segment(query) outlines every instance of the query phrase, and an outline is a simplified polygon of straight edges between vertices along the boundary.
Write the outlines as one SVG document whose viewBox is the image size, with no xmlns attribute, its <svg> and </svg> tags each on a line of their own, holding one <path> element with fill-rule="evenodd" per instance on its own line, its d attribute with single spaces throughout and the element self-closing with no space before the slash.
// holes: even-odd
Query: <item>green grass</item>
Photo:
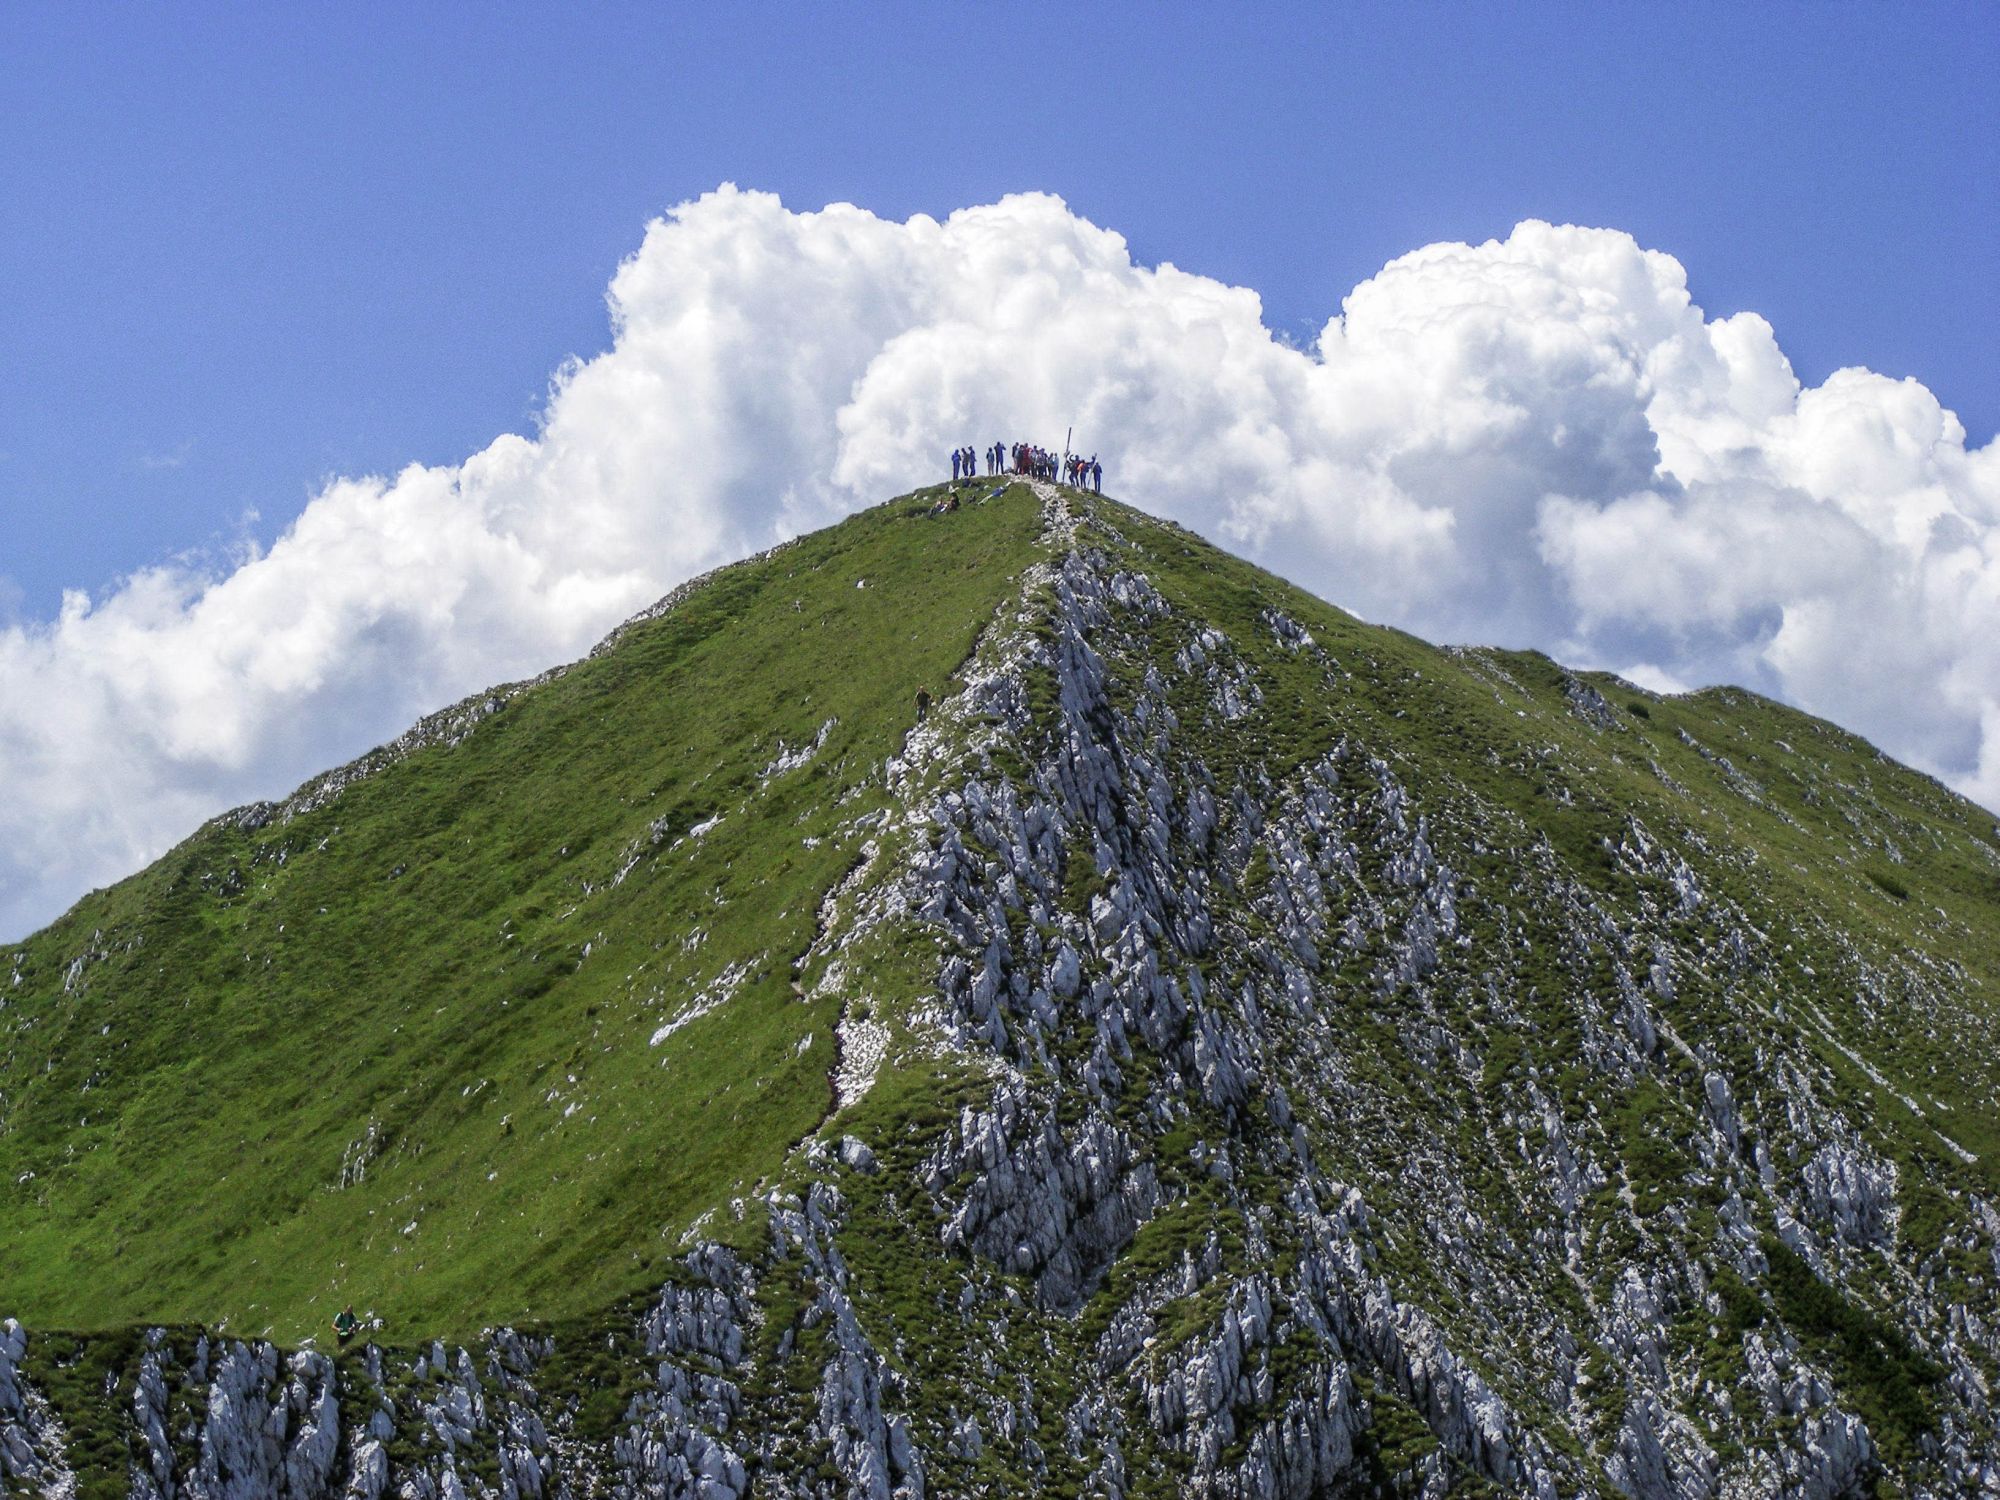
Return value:
<svg viewBox="0 0 2000 1500">
<path fill-rule="evenodd" d="M 837 1000 L 806 1004 L 791 992 L 792 962 L 810 945 L 818 902 L 857 857 L 842 825 L 884 803 L 879 764 L 899 747 L 921 685 L 938 694 L 1034 553 L 1033 497 L 1018 489 L 938 521 L 886 506 L 718 577 L 664 617 L 634 629 L 612 650 L 517 698 L 454 748 L 428 748 L 352 787 L 327 807 L 251 833 L 213 824 L 142 875 L 93 897 L 21 948 L 23 980 L 0 1015 L 0 1276 L 9 1312 L 36 1326 L 102 1327 L 137 1318 L 199 1321 L 295 1341 L 350 1301 L 406 1333 L 465 1333 L 491 1321 L 581 1313 L 656 1279 L 682 1225 L 769 1175 L 826 1114 Z M 655 1047 L 651 1034 L 734 964 L 744 976 L 732 999 Z M 838 720 L 812 763 L 760 785 L 764 765 Z M 377 1141 L 360 1185 L 339 1188 L 343 1156 L 374 1127 Z M 69 960 L 93 945 L 113 951 L 64 992 Z M 719 814 L 708 836 L 675 842 Z"/>
</svg>

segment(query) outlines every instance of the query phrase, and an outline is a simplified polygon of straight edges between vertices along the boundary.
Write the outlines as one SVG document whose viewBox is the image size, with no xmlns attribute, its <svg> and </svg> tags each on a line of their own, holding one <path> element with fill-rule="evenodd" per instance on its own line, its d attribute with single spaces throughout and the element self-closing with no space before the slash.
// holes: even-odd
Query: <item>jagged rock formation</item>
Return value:
<svg viewBox="0 0 2000 1500">
<path fill-rule="evenodd" d="M 841 856 L 788 963 L 791 1004 L 832 1040 L 819 1121 L 753 1188 L 665 1229 L 677 1247 L 648 1283 L 593 1315 L 496 1327 L 465 1341 L 388 1334 L 335 1357 L 178 1325 L 109 1336 L 0 1332 L 0 1478 L 23 1493 L 313 1497 L 1174 1495 L 1295 1500 L 1348 1493 L 1663 1496 L 2000 1495 L 2000 1189 L 1995 1087 L 2000 861 L 1993 820 L 1827 727 L 1734 693 L 1667 701 L 1525 656 L 1435 650 L 1358 624 L 1138 513 L 1042 485 L 1007 497 L 1033 550 L 946 690 L 801 838 Z M 771 792 L 830 760 L 851 717 L 813 707 L 792 736 L 745 747 L 742 797 L 677 820 L 640 811 L 610 880 L 581 880 L 579 904 L 698 849 L 710 828 L 768 818 Z M 722 955 L 688 991 L 604 1045 L 646 1051 L 735 1009 L 759 959 Z M 498 695 L 367 769 L 387 782 L 419 751 L 447 767 L 509 700 Z M 94 929 L 82 949 L 13 966 L 71 978 L 110 961 L 118 935 Z M 371 1126 L 331 1176 L 352 1192 L 384 1147 Z M 695 589 L 629 627 L 607 662 L 688 603 Z M 893 520 L 916 547 L 938 535 L 917 506 Z M 316 815 L 346 793 L 337 772 L 299 806 Z M 725 919 L 671 937 L 692 953 Z M 584 1102 L 573 1075 L 550 1103 Z"/>
</svg>

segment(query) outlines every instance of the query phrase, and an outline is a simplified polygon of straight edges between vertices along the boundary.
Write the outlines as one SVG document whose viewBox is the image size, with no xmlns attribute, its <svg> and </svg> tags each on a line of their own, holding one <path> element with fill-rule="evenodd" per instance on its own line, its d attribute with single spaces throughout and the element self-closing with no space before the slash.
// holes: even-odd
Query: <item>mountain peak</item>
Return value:
<svg viewBox="0 0 2000 1500">
<path fill-rule="evenodd" d="M 0 956 L 0 1288 L 21 1325 L 0 1340 L 0 1465 L 29 1488 L 125 1481 L 111 1433 L 142 1472 L 193 1484 L 250 1411 L 289 1413 L 255 1457 L 270 1491 L 867 1494 L 1846 1493 L 1878 1481 L 1954 1494 L 2000 1463 L 1984 1390 L 2000 1373 L 1995 984 L 2000 976 L 2000 858 L 1989 816 L 1834 728 L 1734 689 L 1670 699 L 1525 653 L 1436 647 L 1357 620 L 1141 511 L 1056 485 L 1006 480 L 920 491 L 679 589 L 572 667 L 470 699 L 282 803 L 216 820 L 158 864 Z M 339 1358 L 293 1348 L 351 1303 L 372 1327 Z"/>
</svg>

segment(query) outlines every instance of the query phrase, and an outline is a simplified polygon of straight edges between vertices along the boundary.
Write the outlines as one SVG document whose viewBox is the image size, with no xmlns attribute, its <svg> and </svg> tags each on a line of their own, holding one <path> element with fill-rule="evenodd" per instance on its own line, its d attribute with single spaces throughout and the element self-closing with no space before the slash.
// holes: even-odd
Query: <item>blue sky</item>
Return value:
<svg viewBox="0 0 2000 1500">
<path fill-rule="evenodd" d="M 1922 379 L 1983 442 L 2000 416 L 2000 89 L 2000 6 L 1154 6 L 342 6 L 9 7 L 0 39 L 0 568 L 17 614 L 45 618 L 66 586 L 96 590 L 132 567 L 249 531 L 268 542 L 328 476 L 456 459 L 529 422 L 559 361 L 604 348 L 603 283 L 653 215 L 726 179 L 775 191 L 794 209 L 847 199 L 895 219 L 1039 188 L 1128 237 L 1135 253 L 1256 289 L 1271 327 L 1308 341 L 1350 288 L 1399 254 L 1434 240 L 1500 236 L 1525 216 L 1617 227 L 1681 260 L 1706 310 L 1763 312 L 1809 384 L 1844 363 Z"/>
<path fill-rule="evenodd" d="M 1831 718 L 2000 808 L 2000 266 L 2000 5 L 907 6 L 77 5 L 0 8 L 0 942 L 157 856 L 205 818 L 345 761 L 455 698 L 579 655 L 618 621 L 689 576 L 933 478 L 948 446 L 1006 435 L 1056 443 L 1070 424 L 1106 461 L 1106 485 L 1369 617 L 1438 640 L 1529 646 L 1663 690 L 1736 682 Z"/>
</svg>

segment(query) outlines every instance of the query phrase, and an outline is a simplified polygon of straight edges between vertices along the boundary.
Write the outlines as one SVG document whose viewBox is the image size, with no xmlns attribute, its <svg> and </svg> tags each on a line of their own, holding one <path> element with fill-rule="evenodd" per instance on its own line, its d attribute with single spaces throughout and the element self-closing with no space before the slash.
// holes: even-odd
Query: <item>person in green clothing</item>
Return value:
<svg viewBox="0 0 2000 1500">
<path fill-rule="evenodd" d="M 360 1325 L 351 1304 L 333 1318 L 333 1326 L 339 1340 L 344 1343 L 357 1331 Z"/>
</svg>

